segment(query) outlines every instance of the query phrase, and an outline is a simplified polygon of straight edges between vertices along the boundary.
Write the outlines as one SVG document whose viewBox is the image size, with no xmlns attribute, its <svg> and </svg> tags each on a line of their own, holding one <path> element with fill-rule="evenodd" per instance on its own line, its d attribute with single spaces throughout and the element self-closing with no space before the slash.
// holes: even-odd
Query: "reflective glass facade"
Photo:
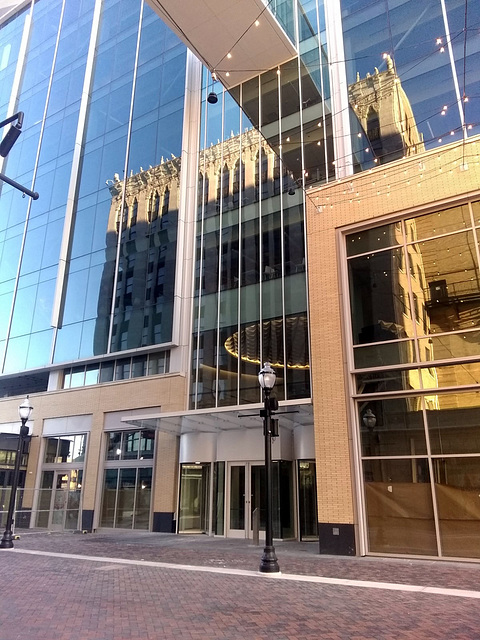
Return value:
<svg viewBox="0 0 480 640">
<path fill-rule="evenodd" d="M 181 152 L 186 49 L 146 4 L 114 0 L 78 2 L 41 0 L 13 18 L 0 32 L 0 42 L 3 47 L 2 102 L 14 102 L 25 114 L 25 129 L 3 165 L 7 175 L 28 186 L 33 184 L 41 197 L 35 202 L 22 198 L 19 192 L 3 183 L 1 192 L 0 341 L 2 348 L 2 372 L 7 373 L 171 341 L 176 247 L 177 194 L 170 194 L 168 175 L 179 172 L 173 161 Z M 22 36 L 27 44 L 21 58 L 17 57 Z"/>
<path fill-rule="evenodd" d="M 369 138 L 373 151 L 380 162 L 416 153 L 423 148 L 435 148 L 478 132 L 478 101 L 476 87 L 479 80 L 479 54 L 475 26 L 480 22 L 480 7 L 475 2 L 467 7 L 463 1 L 444 2 L 436 0 L 427 5 L 410 0 L 395 2 L 388 0 L 341 0 L 346 72 L 352 106 Z M 390 63 L 402 89 L 397 93 L 383 84 L 372 92 L 377 80 L 387 70 Z M 378 99 L 378 89 L 385 90 L 393 96 L 393 103 L 386 102 L 383 106 Z M 414 125 L 418 128 L 419 136 L 411 136 Z"/>
<path fill-rule="evenodd" d="M 433 0 L 426 5 L 410 0 L 281 0 L 267 4 L 250 27 L 262 34 L 262 17 L 268 11 L 272 49 L 287 51 L 275 66 L 254 60 L 226 90 L 217 79 L 229 77 L 228 59 L 241 56 L 242 33 L 216 69 L 197 46 L 202 63 L 160 18 L 144 0 L 36 0 L 13 12 L 0 25 L 0 118 L 24 111 L 24 130 L 0 170 L 41 195 L 35 202 L 0 182 L 0 397 L 54 391 L 61 407 L 46 404 L 44 419 L 65 413 L 65 422 L 43 436 L 36 481 L 42 526 L 76 526 L 87 512 L 88 529 L 98 526 L 251 536 L 254 512 L 244 496 L 254 495 L 263 525 L 261 422 L 240 423 L 237 408 L 263 400 L 257 377 L 261 364 L 271 362 L 277 374 L 275 396 L 294 417 L 283 417 L 275 449 L 275 536 L 320 539 L 321 552 L 355 551 L 355 524 L 367 540 L 362 552 L 480 557 L 477 506 L 480 451 L 476 415 L 480 385 L 477 306 L 480 298 L 480 198 L 472 170 L 479 154 L 467 145 L 479 131 L 479 3 Z M 440 173 L 443 154 L 463 140 L 463 155 L 457 159 L 463 192 L 453 194 L 406 190 L 432 179 L 422 160 L 438 155 Z M 372 194 L 389 197 L 402 192 L 406 199 L 391 211 L 378 202 L 369 210 Z M 308 240 L 327 219 L 329 225 L 315 247 Z M 320 359 L 332 368 L 315 380 L 313 370 Z M 52 518 L 57 498 L 61 507 L 63 525 Z M 319 290 L 322 298 L 314 309 L 310 301 Z M 153 443 L 164 445 L 157 461 Z M 272 46 L 277 35 L 289 46 Z"/>
<path fill-rule="evenodd" d="M 480 401 L 480 367 L 478 347 L 479 247 L 478 231 L 479 201 L 471 201 L 462 205 L 421 215 L 346 236 L 350 290 L 351 322 L 357 397 L 357 406 L 369 549 L 373 552 L 480 558 L 479 544 L 480 519 L 477 507 L 480 472 L 480 427 L 478 416 Z"/>
</svg>

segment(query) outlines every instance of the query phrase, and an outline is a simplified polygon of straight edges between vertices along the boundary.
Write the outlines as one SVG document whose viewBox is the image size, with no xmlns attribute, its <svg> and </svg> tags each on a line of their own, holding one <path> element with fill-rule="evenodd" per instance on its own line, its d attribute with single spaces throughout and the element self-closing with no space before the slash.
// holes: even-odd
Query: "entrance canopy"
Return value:
<svg viewBox="0 0 480 640">
<path fill-rule="evenodd" d="M 263 0 L 197 0 L 190 2 L 175 0 L 147 0 L 149 5 L 187 46 L 191 49 L 210 71 L 215 71 L 218 78 L 227 89 L 237 85 L 269 69 L 274 68 L 290 59 L 296 55 L 296 49 Z"/>
<path fill-rule="evenodd" d="M 143 429 L 155 429 L 163 432 L 181 435 L 194 432 L 217 433 L 224 431 L 251 429 L 258 429 L 262 427 L 262 420 L 259 413 L 264 404 L 245 405 L 227 409 L 205 409 L 188 412 L 180 412 L 160 414 L 156 413 L 151 415 L 131 415 L 122 417 L 121 421 Z M 304 403 L 287 404 L 280 407 L 275 417 L 279 419 L 279 426 L 294 431 L 295 427 L 313 424 L 313 407 L 309 401 Z"/>
</svg>

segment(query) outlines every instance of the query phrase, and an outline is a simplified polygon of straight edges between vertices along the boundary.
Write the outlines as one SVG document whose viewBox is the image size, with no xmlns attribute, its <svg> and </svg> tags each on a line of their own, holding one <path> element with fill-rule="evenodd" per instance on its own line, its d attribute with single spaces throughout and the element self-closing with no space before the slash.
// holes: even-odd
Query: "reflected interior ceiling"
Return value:
<svg viewBox="0 0 480 640">
<path fill-rule="evenodd" d="M 173 0 L 147 0 L 148 4 L 211 71 L 215 70 L 218 78 L 227 89 L 237 85 L 267 70 L 282 64 L 296 55 L 296 49 L 282 28 L 262 0 L 196 0 L 192 2 Z"/>
<path fill-rule="evenodd" d="M 236 358 L 240 357 L 242 361 L 258 364 L 263 363 L 260 354 L 260 323 L 254 323 L 244 327 L 238 332 L 233 333 L 224 343 L 225 350 Z M 288 354 L 287 369 L 309 369 L 308 354 L 308 345 L 306 339 L 308 332 L 306 315 L 292 316 L 285 319 L 288 334 L 293 337 Z M 263 321 L 262 326 L 262 345 L 263 361 L 268 361 L 274 367 L 282 369 L 285 365 L 283 339 L 283 331 L 284 323 L 283 318 Z"/>
<path fill-rule="evenodd" d="M 264 404 L 240 406 L 232 410 L 220 410 L 216 411 L 211 409 L 165 414 L 124 416 L 121 421 L 141 429 L 156 429 L 162 432 L 178 435 L 195 432 L 218 433 L 225 431 L 262 428 L 262 420 L 259 413 Z M 311 402 L 281 406 L 275 416 L 279 421 L 279 426 L 293 430 L 297 427 L 313 424 L 313 410 Z"/>
</svg>

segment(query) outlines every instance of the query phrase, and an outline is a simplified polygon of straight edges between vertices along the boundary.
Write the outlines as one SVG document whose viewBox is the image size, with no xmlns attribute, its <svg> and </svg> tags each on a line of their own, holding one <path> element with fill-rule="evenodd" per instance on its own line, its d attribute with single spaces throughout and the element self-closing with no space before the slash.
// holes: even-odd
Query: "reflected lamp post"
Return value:
<svg viewBox="0 0 480 640">
<path fill-rule="evenodd" d="M 368 450 L 367 454 L 370 456 L 374 455 L 374 431 L 376 424 L 377 420 L 375 415 L 370 408 L 365 411 L 362 420 L 364 425 L 368 431 Z"/>
<path fill-rule="evenodd" d="M 278 407 L 278 402 L 276 398 L 269 397 L 275 384 L 276 379 L 276 375 L 269 362 L 265 362 L 263 367 L 258 375 L 259 384 L 263 390 L 264 400 L 264 408 L 260 411 L 260 415 L 263 419 L 265 455 L 266 505 L 265 545 L 260 564 L 259 571 L 265 573 L 274 573 L 280 571 L 273 543 L 272 510 L 272 467 L 271 444 L 272 436 L 277 436 L 276 427 L 277 421 L 272 418 L 272 414 Z"/>
<path fill-rule="evenodd" d="M 14 546 L 13 541 L 13 536 L 12 527 L 14 520 L 14 514 L 19 475 L 20 466 L 24 442 L 28 435 L 29 429 L 26 424 L 30 416 L 33 409 L 27 397 L 19 407 L 18 411 L 21 422 L 15 461 L 8 511 L 5 530 L 0 544 L 0 549 L 12 548 Z"/>
</svg>

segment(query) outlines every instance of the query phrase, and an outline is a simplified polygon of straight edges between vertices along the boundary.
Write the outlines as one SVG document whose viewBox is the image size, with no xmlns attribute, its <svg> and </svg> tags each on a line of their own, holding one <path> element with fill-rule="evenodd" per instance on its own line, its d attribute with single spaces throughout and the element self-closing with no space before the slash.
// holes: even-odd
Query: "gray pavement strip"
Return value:
<svg viewBox="0 0 480 640">
<path fill-rule="evenodd" d="M 343 586 L 355 588 L 365 588 L 418 593 L 476 599 L 480 599 L 480 591 L 426 586 L 407 584 L 381 582 L 305 575 L 276 573 L 268 574 L 242 569 L 186 565 L 152 561 L 103 557 L 32 550 L 13 548 L 6 552 L 61 558 L 65 558 L 84 561 L 105 563 L 103 567 L 97 569 L 102 570 L 112 569 L 119 565 L 142 566 L 182 571 L 190 571 L 251 577 L 263 579 L 286 580 L 298 582 L 305 582 L 336 586 Z"/>
</svg>

